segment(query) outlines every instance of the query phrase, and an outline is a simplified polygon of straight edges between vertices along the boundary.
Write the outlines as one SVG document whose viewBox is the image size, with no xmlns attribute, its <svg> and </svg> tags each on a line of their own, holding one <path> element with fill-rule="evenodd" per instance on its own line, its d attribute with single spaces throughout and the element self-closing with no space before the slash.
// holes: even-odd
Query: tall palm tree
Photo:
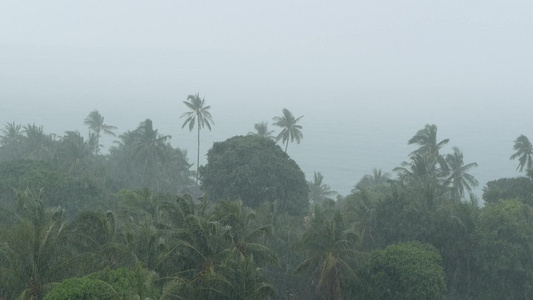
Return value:
<svg viewBox="0 0 533 300">
<path fill-rule="evenodd" d="M 101 136 L 101 132 L 109 135 L 116 136 L 112 130 L 118 129 L 117 127 L 105 124 L 104 123 L 104 118 L 97 110 L 93 110 L 88 116 L 83 123 L 88 126 L 90 131 L 90 136 L 93 135 L 95 142 L 94 148 L 95 154 L 98 154 L 100 147 L 99 140 Z"/>
<path fill-rule="evenodd" d="M 187 100 L 182 102 L 191 110 L 189 112 L 185 112 L 181 117 L 186 119 L 182 126 L 183 129 L 188 123 L 190 132 L 191 132 L 197 122 L 197 133 L 198 137 L 197 139 L 198 143 L 197 160 L 196 184 L 198 184 L 198 170 L 199 164 L 200 142 L 200 129 L 206 126 L 211 131 L 211 123 L 215 124 L 214 123 L 211 113 L 209 112 L 210 106 L 204 106 L 205 102 L 205 97 L 203 100 L 199 96 L 199 92 L 195 95 L 188 95 Z"/>
<path fill-rule="evenodd" d="M 443 172 L 447 172 L 447 166 L 444 158 L 439 152 L 440 149 L 449 142 L 449 139 L 445 139 L 437 143 L 437 133 L 438 129 L 436 125 L 432 125 L 426 124 L 424 128 L 418 131 L 408 142 L 409 145 L 416 144 L 420 146 L 418 149 L 411 153 L 411 155 L 415 154 L 424 156 L 428 156 L 435 165 L 438 164 Z"/>
<path fill-rule="evenodd" d="M 299 144 L 303 136 L 302 131 L 302 126 L 297 124 L 297 123 L 303 116 L 296 118 L 293 115 L 287 108 L 282 109 L 283 115 L 279 117 L 275 117 L 273 118 L 275 122 L 274 125 L 283 128 L 276 138 L 276 141 L 282 140 L 282 142 L 286 144 L 285 147 L 285 153 L 287 151 L 289 140 L 292 142 L 295 141 Z"/>
<path fill-rule="evenodd" d="M 517 169 L 517 171 L 522 172 L 525 166 L 527 172 L 528 171 L 533 169 L 533 149 L 532 145 L 528 139 L 525 135 L 520 135 L 515 141 L 514 148 L 517 152 L 512 155 L 509 159 L 514 159 L 518 158 L 519 162 Z"/>
<path fill-rule="evenodd" d="M 478 184 L 478 181 L 471 175 L 466 172 L 472 168 L 477 167 L 477 163 L 470 163 L 465 165 L 463 159 L 463 155 L 461 151 L 456 147 L 453 148 L 454 151 L 453 154 L 446 154 L 446 161 L 449 167 L 450 172 L 445 182 L 445 185 L 451 185 L 452 195 L 453 199 L 458 199 L 464 196 L 465 189 L 471 191 L 474 186 L 475 188 Z"/>
<path fill-rule="evenodd" d="M 272 133 L 275 131 L 269 131 L 268 128 L 268 123 L 266 122 L 260 122 L 262 123 L 258 123 L 254 124 L 254 130 L 255 128 L 256 132 L 250 132 L 247 134 L 251 135 L 255 135 L 264 137 L 269 139 L 273 139 L 276 138 L 272 136 Z"/>
</svg>

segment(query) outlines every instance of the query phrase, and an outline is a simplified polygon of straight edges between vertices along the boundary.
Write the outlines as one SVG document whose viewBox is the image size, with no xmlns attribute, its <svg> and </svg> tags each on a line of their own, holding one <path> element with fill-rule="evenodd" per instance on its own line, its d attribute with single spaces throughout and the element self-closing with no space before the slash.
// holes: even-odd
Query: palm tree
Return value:
<svg viewBox="0 0 533 300">
<path fill-rule="evenodd" d="M 187 299 L 226 299 L 225 295 L 230 287 L 230 284 L 223 274 L 225 269 L 224 263 L 232 252 L 228 251 L 229 242 L 231 239 L 229 227 L 223 226 L 218 222 L 209 220 L 206 218 L 196 214 L 190 214 L 185 216 L 184 221 L 174 235 L 175 242 L 178 247 L 178 252 L 181 257 L 178 261 L 179 262 L 181 271 L 179 277 L 188 282 L 191 288 Z M 187 291 L 183 291 L 182 294 L 187 294 Z"/>
<path fill-rule="evenodd" d="M 409 145 L 416 144 L 420 146 L 418 149 L 411 153 L 411 155 L 415 154 L 424 156 L 428 156 L 434 164 L 439 164 L 443 172 L 447 172 L 447 166 L 443 157 L 439 152 L 440 149 L 449 142 L 449 139 L 445 139 L 437 143 L 437 131 L 438 129 L 436 125 L 432 125 L 426 124 L 425 128 L 418 131 L 408 142 Z"/>
<path fill-rule="evenodd" d="M 254 259 L 254 255 L 246 255 L 238 254 L 238 257 L 229 259 L 224 263 L 225 271 L 225 277 L 230 284 L 230 290 L 228 293 L 228 298 L 237 300 L 256 299 L 274 299 L 276 295 L 274 287 L 266 281 L 265 277 L 263 274 L 263 268 L 258 267 Z"/>
<path fill-rule="evenodd" d="M 410 156 L 411 162 L 402 162 L 401 167 L 394 168 L 393 171 L 398 173 L 398 183 L 411 189 L 413 189 L 414 195 L 419 196 L 421 201 L 430 207 L 432 207 L 443 200 L 443 196 L 446 190 L 443 184 L 445 180 L 444 174 L 445 175 L 449 174 L 436 169 L 434 158 L 424 155 L 415 153 Z"/>
<path fill-rule="evenodd" d="M 21 143 L 24 137 L 22 133 L 22 127 L 13 122 L 11 123 L 7 123 L 2 131 L 1 130 L 2 134 L 0 136 L 0 142 L 1 158 L 8 160 L 15 160 L 21 158 Z"/>
<path fill-rule="evenodd" d="M 140 123 L 139 127 L 134 131 L 133 150 L 133 155 L 137 162 L 141 165 L 143 170 L 147 176 L 147 180 L 157 183 L 156 177 L 154 177 L 156 169 L 164 165 L 169 160 L 168 153 L 169 155 L 167 140 L 172 137 L 169 135 L 160 135 L 157 130 L 153 130 L 153 125 L 151 119 L 146 119 L 145 121 Z"/>
<path fill-rule="evenodd" d="M 92 160 L 91 159 L 93 155 L 89 143 L 82 137 L 78 131 L 66 131 L 64 137 L 61 138 L 56 152 L 54 156 L 58 164 L 66 169 L 69 173 L 87 170 L 91 167 Z"/>
<path fill-rule="evenodd" d="M 402 162 L 400 167 L 393 168 L 393 171 L 398 173 L 399 181 L 405 184 L 413 184 L 420 183 L 424 182 L 428 180 L 432 180 L 436 181 L 439 175 L 436 171 L 434 167 L 434 161 L 430 157 L 421 155 L 415 153 L 410 156 L 410 162 Z"/>
<path fill-rule="evenodd" d="M 373 175 L 369 174 L 364 175 L 362 179 L 356 184 L 355 188 L 351 191 L 354 192 L 358 189 L 360 190 L 362 189 L 369 188 L 385 184 L 389 182 L 390 180 L 390 175 L 387 173 L 383 173 L 381 169 L 375 169 L 374 167 L 373 171 Z"/>
<path fill-rule="evenodd" d="M 288 109 L 285 108 L 282 110 L 283 114 L 281 117 L 275 117 L 273 118 L 275 122 L 274 125 L 283 128 L 276 138 L 276 141 L 282 140 L 282 142 L 286 144 L 285 149 L 285 153 L 287 151 L 289 140 L 292 142 L 295 141 L 299 144 L 303 136 L 302 131 L 302 126 L 297 124 L 297 123 L 303 116 L 296 118 L 293 115 Z"/>
<path fill-rule="evenodd" d="M 358 244 L 359 239 L 356 234 L 351 228 L 347 228 L 340 211 L 333 212 L 333 216 L 327 216 L 325 211 L 318 207 L 316 208 L 315 215 L 311 221 L 311 228 L 304 234 L 299 242 L 296 246 L 296 249 L 300 249 L 306 253 L 306 257 L 296 269 L 296 273 L 304 272 L 308 274 L 312 285 L 316 285 L 316 292 L 320 293 L 324 299 L 345 299 L 344 288 L 344 283 L 356 277 L 353 267 L 361 257 L 356 248 Z"/>
<path fill-rule="evenodd" d="M 461 151 L 456 147 L 453 148 L 454 151 L 453 154 L 446 154 L 446 161 L 449 167 L 450 172 L 445 182 L 445 185 L 451 184 L 452 195 L 453 199 L 457 199 L 464 196 L 465 189 L 470 192 L 472 188 L 478 186 L 478 181 L 471 175 L 465 172 L 474 167 L 477 167 L 477 163 L 470 163 L 465 165 L 463 159 L 463 155 Z"/>
<path fill-rule="evenodd" d="M 533 149 L 532 145 L 528 139 L 525 135 L 520 135 L 515 141 L 514 148 L 517 152 L 510 157 L 510 159 L 514 159 L 518 158 L 519 162 L 517 169 L 517 171 L 522 172 L 525 166 L 527 172 L 533 169 Z"/>
<path fill-rule="evenodd" d="M 199 164 L 200 142 L 200 129 L 206 126 L 211 131 L 211 123 L 215 124 L 209 111 L 210 106 L 204 106 L 205 102 L 205 97 L 203 100 L 199 96 L 199 92 L 195 95 L 190 95 L 187 97 L 187 101 L 182 101 L 191 111 L 183 113 L 181 117 L 182 118 L 186 117 L 186 119 L 182 126 L 183 129 L 189 123 L 189 129 L 191 132 L 197 122 L 198 137 L 197 139 L 198 143 L 197 160 L 196 184 L 198 184 L 198 170 Z"/>
<path fill-rule="evenodd" d="M 314 180 L 308 182 L 309 190 L 310 201 L 313 203 L 319 203 L 326 199 L 330 196 L 337 194 L 336 192 L 331 190 L 329 185 L 323 183 L 324 176 L 319 172 L 314 172 Z"/>
<path fill-rule="evenodd" d="M 104 268 L 115 268 L 125 266 L 133 266 L 136 260 L 132 249 L 123 243 L 115 215 L 111 212 L 91 211 L 82 211 L 76 219 L 67 226 L 68 244 L 73 249 L 79 254 L 71 263 L 84 273 L 88 273 L 95 272 Z"/>
<path fill-rule="evenodd" d="M 105 124 L 104 123 L 104 118 L 97 110 L 93 110 L 85 120 L 84 124 L 88 126 L 90 131 L 90 138 L 93 134 L 95 141 L 94 150 L 97 155 L 100 148 L 99 140 L 101 136 L 101 132 L 109 135 L 116 136 L 112 130 L 118 129 L 117 127 Z"/>
<path fill-rule="evenodd" d="M 260 243 L 260 241 L 271 237 L 273 229 L 272 225 L 266 225 L 258 226 L 255 213 L 249 208 L 243 205 L 242 201 L 232 201 L 222 200 L 217 205 L 210 219 L 216 220 L 223 225 L 231 228 L 231 243 L 233 246 L 232 250 L 240 255 L 247 257 L 253 255 L 255 262 L 260 265 L 271 264 L 275 264 L 279 265 L 279 261 L 275 254 L 272 250 Z"/>
<path fill-rule="evenodd" d="M 188 187 L 194 182 L 194 178 L 192 178 L 189 168 L 194 164 L 188 163 L 187 152 L 188 151 L 177 148 L 168 147 L 168 152 L 169 162 L 163 166 L 163 171 L 168 175 L 163 178 L 164 183 L 168 185 L 173 187 L 176 191 L 180 191 L 184 188 Z"/>
<path fill-rule="evenodd" d="M 217 221 L 224 226 L 231 228 L 229 249 L 232 253 L 224 262 L 224 275 L 231 284 L 231 299 L 268 299 L 268 296 L 273 296 L 274 292 L 273 287 L 266 283 L 265 279 L 262 273 L 264 267 L 269 264 L 280 266 L 280 262 L 278 258 L 271 249 L 264 245 L 264 242 L 273 238 L 273 225 L 261 225 L 257 222 L 255 213 L 249 208 L 243 205 L 241 201 L 231 201 L 223 200 L 217 204 L 211 217 L 212 219 Z"/>
<path fill-rule="evenodd" d="M 53 145 L 53 140 L 51 135 L 48 135 L 44 133 L 43 126 L 37 126 L 34 124 L 28 124 L 23 127 L 24 136 L 23 140 L 26 148 L 27 158 L 32 159 L 42 160 L 49 159 L 53 151 L 52 147 Z"/>
<path fill-rule="evenodd" d="M 17 199 L 17 212 L 11 212 L 12 216 L 16 221 L 12 226 L 0 227 L 0 282 L 2 282 L 0 289 L 3 293 L 7 293 L 7 298 L 14 299 L 19 295 L 19 299 L 40 299 L 44 294 L 44 290 L 53 282 L 68 277 L 69 270 L 68 255 L 66 247 L 65 230 L 65 210 L 59 208 L 46 210 L 41 200 L 42 192 L 34 193 L 27 189 L 13 189 Z"/>
<path fill-rule="evenodd" d="M 268 123 L 266 122 L 260 122 L 262 123 L 258 123 L 254 124 L 254 130 L 255 128 L 256 132 L 250 132 L 247 134 L 251 135 L 255 135 L 264 137 L 269 139 L 273 139 L 275 138 L 271 135 L 275 131 L 269 131 L 268 128 Z"/>
<path fill-rule="evenodd" d="M 1 137 L 0 141 L 0 145 L 4 146 L 18 142 L 23 138 L 21 125 L 18 125 L 13 122 L 11 123 L 7 123 L 2 131 L 3 135 Z"/>
</svg>

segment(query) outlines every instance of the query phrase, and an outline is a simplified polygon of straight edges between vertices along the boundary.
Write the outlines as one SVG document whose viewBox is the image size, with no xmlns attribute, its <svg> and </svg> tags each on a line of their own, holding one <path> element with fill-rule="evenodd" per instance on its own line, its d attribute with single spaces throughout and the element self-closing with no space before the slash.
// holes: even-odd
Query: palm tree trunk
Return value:
<svg viewBox="0 0 533 300">
<path fill-rule="evenodd" d="M 96 133 L 96 142 L 95 151 L 95 155 L 98 155 L 99 149 L 99 133 L 100 132 Z"/>
<path fill-rule="evenodd" d="M 287 139 L 285 150 L 285 153 L 287 153 L 288 143 L 289 145 L 289 140 Z"/>
<path fill-rule="evenodd" d="M 200 143 L 200 121 L 198 117 L 198 134 L 197 141 L 198 145 L 197 156 L 197 164 L 196 181 L 197 186 L 198 184 L 198 179 L 199 175 L 198 171 L 199 167 L 199 161 Z"/>
</svg>

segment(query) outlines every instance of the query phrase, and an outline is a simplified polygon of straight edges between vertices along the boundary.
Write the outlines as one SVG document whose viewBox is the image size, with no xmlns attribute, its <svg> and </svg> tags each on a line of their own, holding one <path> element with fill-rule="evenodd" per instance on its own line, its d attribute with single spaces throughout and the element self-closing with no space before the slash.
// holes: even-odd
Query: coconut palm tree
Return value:
<svg viewBox="0 0 533 300">
<path fill-rule="evenodd" d="M 292 142 L 295 141 L 299 144 L 303 136 L 302 131 L 302 126 L 297 124 L 297 123 L 303 116 L 296 118 L 293 115 L 287 108 L 282 109 L 283 115 L 278 117 L 273 118 L 275 122 L 274 125 L 283 128 L 276 138 L 276 141 L 282 140 L 282 142 L 286 144 L 285 147 L 285 153 L 287 151 L 289 140 Z"/>
<path fill-rule="evenodd" d="M 55 153 L 54 157 L 58 164 L 70 173 L 74 173 L 84 171 L 89 169 L 94 161 L 92 160 L 93 156 L 92 150 L 88 142 L 76 131 L 65 131 L 65 136 L 60 139 L 59 144 Z"/>
<path fill-rule="evenodd" d="M 205 106 L 205 98 L 201 99 L 198 93 L 195 95 L 188 95 L 187 100 L 182 102 L 191 110 L 189 112 L 185 112 L 181 117 L 186 119 L 182 126 L 183 129 L 188 123 L 190 132 L 191 132 L 197 122 L 197 139 L 198 143 L 197 156 L 197 165 L 196 184 L 198 184 L 198 170 L 199 164 L 200 142 L 200 129 L 206 126 L 211 131 L 211 123 L 215 124 L 209 111 L 210 106 Z"/>
<path fill-rule="evenodd" d="M 4 129 L 1 130 L 2 134 L 0 136 L 0 158 L 8 160 L 15 160 L 21 158 L 21 142 L 24 137 L 22 133 L 22 126 L 12 122 L 5 125 Z"/>
<path fill-rule="evenodd" d="M 271 134 L 275 131 L 269 131 L 268 128 L 268 123 L 266 122 L 260 122 L 262 123 L 258 123 L 254 124 L 254 130 L 255 128 L 256 132 L 250 132 L 247 134 L 251 135 L 255 135 L 264 137 L 270 139 L 275 139 L 275 137 Z"/>
<path fill-rule="evenodd" d="M 387 173 L 383 173 L 381 169 L 377 169 L 373 168 L 373 174 L 368 174 L 364 175 L 362 179 L 358 182 L 352 192 L 354 192 L 359 189 L 359 190 L 367 188 L 369 188 L 381 185 L 386 184 L 391 180 L 389 174 Z"/>
<path fill-rule="evenodd" d="M 478 181 L 471 175 L 466 172 L 472 168 L 477 167 L 477 163 L 470 163 L 465 165 L 463 159 L 463 154 L 457 147 L 453 147 L 453 154 L 447 154 L 445 158 L 449 168 L 449 175 L 445 181 L 445 185 L 451 185 L 452 197 L 454 199 L 458 199 L 464 196 L 465 192 L 465 189 L 470 192 L 472 188 L 478 186 Z"/>
<path fill-rule="evenodd" d="M 224 275 L 225 267 L 224 263 L 232 252 L 228 251 L 229 242 L 231 241 L 230 228 L 222 225 L 218 222 L 209 220 L 197 214 L 189 214 L 185 218 L 179 230 L 177 230 L 174 236 L 175 242 L 178 247 L 178 252 L 181 257 L 179 261 L 181 271 L 179 276 L 188 283 L 192 289 L 189 291 L 183 291 L 182 294 L 186 294 L 191 293 L 185 298 L 192 299 L 228 299 L 226 296 L 231 285 Z"/>
<path fill-rule="evenodd" d="M 337 194 L 336 192 L 331 190 L 329 185 L 323 183 L 324 176 L 319 172 L 314 172 L 314 176 L 313 181 L 308 181 L 310 201 L 313 203 L 319 203 L 328 198 Z"/>
<path fill-rule="evenodd" d="M 413 190 L 414 195 L 419 196 L 421 201 L 430 207 L 432 207 L 442 201 L 446 189 L 443 184 L 445 179 L 444 175 L 449 174 L 435 168 L 435 160 L 427 155 L 422 155 L 415 153 L 410 156 L 411 162 L 402 162 L 401 166 L 393 169 L 393 171 L 398 173 L 398 178 L 397 182 L 404 186 L 408 187 Z"/>
<path fill-rule="evenodd" d="M 108 134 L 109 135 L 116 136 L 112 130 L 118 129 L 117 127 L 105 124 L 104 123 L 104 118 L 97 110 L 93 110 L 88 116 L 83 123 L 89 127 L 90 136 L 94 137 L 95 142 L 94 147 L 95 154 L 98 154 L 100 147 L 99 141 L 102 133 Z"/>
<path fill-rule="evenodd" d="M 225 277 L 231 285 L 228 293 L 228 298 L 237 300 L 256 299 L 274 299 L 276 295 L 274 287 L 266 281 L 265 277 L 263 274 L 264 269 L 257 266 L 253 255 L 243 255 L 239 253 L 237 257 L 228 260 L 224 263 L 225 271 Z"/>
<path fill-rule="evenodd" d="M 68 244 L 76 253 L 80 253 L 70 264 L 77 265 L 79 270 L 83 270 L 83 273 L 89 273 L 97 271 L 107 267 L 114 268 L 125 266 L 133 266 L 136 260 L 133 250 L 123 243 L 115 215 L 111 212 L 91 211 L 83 211 L 74 221 L 67 226 Z"/>
<path fill-rule="evenodd" d="M 224 226 L 231 228 L 231 231 L 228 249 L 232 253 L 224 260 L 224 275 L 231 285 L 230 299 L 268 299 L 268 296 L 273 297 L 274 291 L 273 287 L 267 283 L 263 275 L 263 269 L 268 264 L 280 266 L 280 262 L 278 258 L 271 249 L 264 245 L 265 241 L 273 239 L 273 225 L 260 225 L 256 219 L 256 215 L 250 208 L 243 206 L 242 201 L 232 201 L 222 200 L 216 206 L 210 219 L 216 220 Z"/>
<path fill-rule="evenodd" d="M 444 158 L 439 152 L 440 149 L 449 142 L 449 139 L 445 139 L 437 143 L 437 133 L 438 129 L 436 125 L 432 125 L 426 124 L 425 128 L 418 131 L 408 142 L 409 145 L 414 144 L 421 146 L 417 150 L 413 151 L 410 155 L 419 155 L 426 156 L 430 158 L 434 165 L 438 164 L 443 172 L 447 172 L 447 166 Z"/>
<path fill-rule="evenodd" d="M 522 172 L 524 168 L 528 171 L 533 169 L 533 149 L 532 145 L 528 139 L 525 135 L 520 135 L 515 141 L 514 148 L 517 152 L 513 154 L 510 158 L 511 160 L 518 158 L 519 162 L 517 169 L 517 171 Z"/>
<path fill-rule="evenodd" d="M 327 212 L 318 207 L 316 208 L 315 215 L 311 221 L 311 228 L 306 232 L 296 246 L 296 250 L 301 250 L 306 253 L 305 258 L 296 269 L 296 273 L 304 272 L 309 275 L 311 285 L 316 285 L 316 292 L 320 293 L 324 299 L 345 299 L 344 288 L 344 282 L 356 277 L 353 268 L 361 256 L 356 247 L 359 239 L 356 234 L 351 228 L 347 228 L 340 211 L 335 211 L 332 216 L 327 216 Z"/>
<path fill-rule="evenodd" d="M 410 162 L 402 162 L 400 167 L 393 168 L 393 171 L 398 173 L 398 177 L 399 181 L 405 184 L 412 184 L 421 183 L 430 180 L 437 181 L 439 175 L 435 169 L 434 161 L 430 157 L 421 155 L 415 153 L 410 156 Z"/>
<path fill-rule="evenodd" d="M 22 128 L 20 124 L 16 125 L 13 121 L 12 123 L 7 123 L 2 131 L 3 135 L 2 133 L 0 140 L 0 145 L 4 146 L 10 144 L 18 142 L 22 139 L 23 135 L 22 134 Z"/>
<path fill-rule="evenodd" d="M 217 205 L 210 219 L 216 220 L 225 226 L 231 227 L 231 238 L 232 250 L 240 255 L 247 257 L 253 255 L 255 262 L 260 265 L 271 264 L 275 264 L 279 265 L 279 261 L 275 254 L 272 250 L 260 243 L 260 241 L 272 237 L 273 226 L 269 225 L 257 225 L 255 213 L 249 208 L 243 205 L 241 201 L 232 201 L 222 200 Z"/>
<path fill-rule="evenodd" d="M 48 135 L 44 133 L 43 126 L 38 126 L 34 124 L 28 124 L 23 126 L 23 130 L 24 136 L 23 141 L 26 152 L 26 158 L 33 159 L 41 160 L 45 160 L 50 158 L 53 151 L 53 140 L 51 135 Z"/>
<path fill-rule="evenodd" d="M 17 210 L 11 214 L 16 221 L 12 226 L 0 227 L 0 276 L 0 292 L 7 294 L 7 298 L 14 299 L 19 295 L 19 299 L 41 299 L 47 286 L 54 281 L 63 279 L 68 276 L 69 268 L 65 234 L 65 210 L 59 208 L 46 210 L 41 200 L 42 192 L 32 192 L 28 189 L 13 189 L 17 199 Z"/>
<path fill-rule="evenodd" d="M 169 161 L 169 154 L 168 147 L 170 147 L 166 141 L 172 137 L 169 135 L 160 135 L 157 129 L 153 130 L 153 122 L 149 119 L 144 120 L 146 121 L 140 123 L 139 127 L 134 131 L 133 150 L 133 156 L 141 167 L 147 177 L 146 180 L 156 184 L 158 183 L 155 177 L 155 170 Z"/>
</svg>

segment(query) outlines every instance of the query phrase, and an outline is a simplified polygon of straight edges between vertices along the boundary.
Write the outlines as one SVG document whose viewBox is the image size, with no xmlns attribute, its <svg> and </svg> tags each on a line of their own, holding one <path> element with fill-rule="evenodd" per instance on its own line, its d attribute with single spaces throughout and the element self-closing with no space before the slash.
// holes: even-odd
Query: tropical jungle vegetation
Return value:
<svg viewBox="0 0 533 300">
<path fill-rule="evenodd" d="M 532 146 L 523 134 L 516 141 L 511 159 L 518 159 L 518 171 L 525 171 L 525 177 L 495 179 L 487 183 L 481 200 L 470 192 L 479 182 L 468 172 L 478 164 L 466 161 L 459 147 L 445 148 L 451 139 L 438 140 L 438 126 L 427 124 L 407 142 L 415 147 L 392 174 L 376 170 L 355 182 L 351 194 L 343 196 L 332 191 L 318 170 L 309 181 L 296 163 L 287 153 L 288 143 L 303 139 L 302 126 L 288 109 L 271 124 L 281 128 L 276 138 L 265 122 L 256 123 L 255 132 L 214 143 L 207 154 L 207 164 L 199 167 L 197 148 L 196 171 L 192 171 L 186 149 L 174 148 L 169 142 L 171 136 L 159 132 L 150 119 L 142 120 L 137 128 L 119 133 L 115 144 L 102 151 L 101 134 L 116 135 L 119 129 L 104 122 L 104 117 L 95 109 L 84 121 L 89 130 L 89 137 L 68 130 L 61 134 L 46 133 L 41 125 L 6 123 L 0 134 L 0 299 L 397 299 L 529 299 L 533 297 L 533 219 Z M 198 94 L 189 96 L 185 102 L 190 111 L 183 115 L 191 131 L 196 125 L 199 147 L 201 127 L 214 125 L 208 106 Z"/>
</svg>

